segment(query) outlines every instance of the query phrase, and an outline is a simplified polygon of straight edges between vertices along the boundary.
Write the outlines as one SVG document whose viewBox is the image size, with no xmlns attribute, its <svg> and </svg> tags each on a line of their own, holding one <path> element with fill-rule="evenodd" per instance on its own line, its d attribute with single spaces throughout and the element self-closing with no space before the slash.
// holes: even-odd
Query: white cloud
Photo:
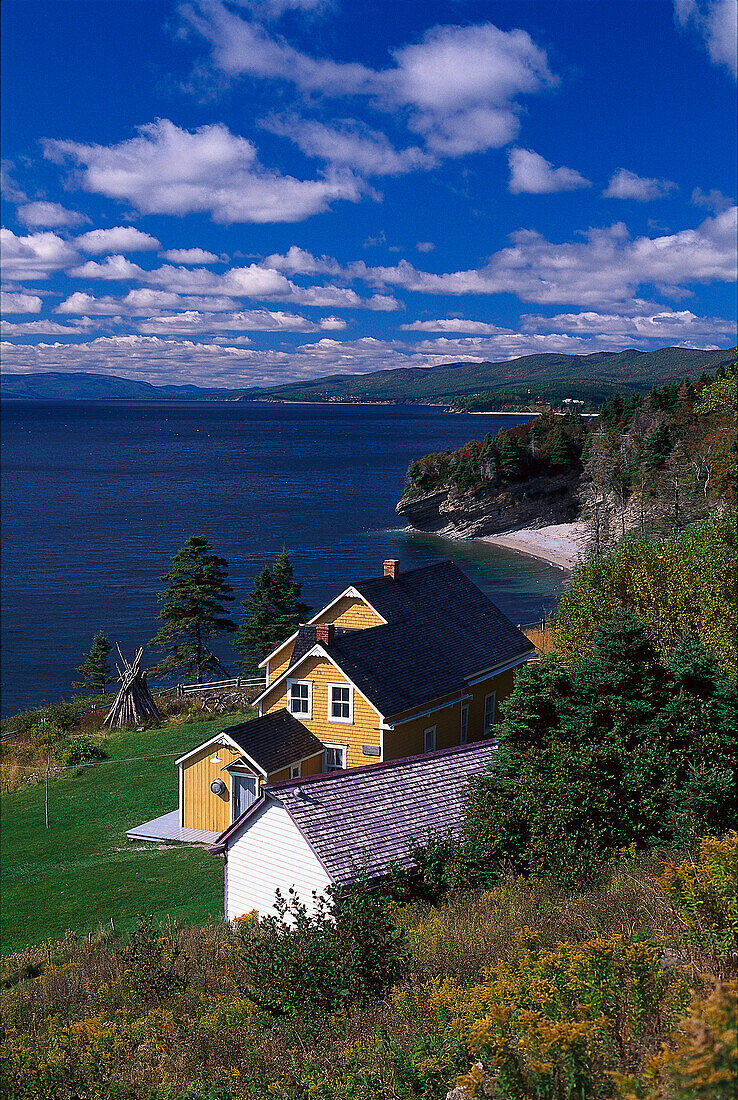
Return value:
<svg viewBox="0 0 738 1100">
<path fill-rule="evenodd" d="M 81 213 L 69 210 L 58 203 L 46 201 L 35 201 L 19 206 L 16 212 L 16 217 L 29 228 L 57 228 L 74 227 L 87 223 L 90 219 Z"/>
<path fill-rule="evenodd" d="M 564 330 L 570 333 L 603 335 L 615 337 L 630 336 L 663 342 L 668 341 L 683 341 L 706 337 L 716 340 L 735 339 L 736 323 L 720 318 L 701 317 L 688 310 L 675 311 L 663 308 L 655 308 L 647 313 L 632 315 L 617 313 L 604 314 L 599 312 L 566 313 L 548 317 L 537 315 L 528 315 L 522 318 L 523 328 L 529 331 L 549 330 L 558 332 Z"/>
<path fill-rule="evenodd" d="M 317 121 L 292 115 L 282 118 L 272 117 L 264 121 L 264 127 L 274 133 L 291 139 L 306 156 L 323 160 L 332 166 L 352 169 L 365 176 L 380 175 L 397 175 L 420 169 L 431 168 L 437 164 L 437 159 L 417 147 L 396 150 L 385 135 L 353 119 L 338 120 L 331 126 Z"/>
<path fill-rule="evenodd" d="M 260 309 L 227 313 L 204 313 L 193 311 L 147 318 L 141 321 L 138 326 L 141 332 L 163 335 L 169 333 L 197 335 L 201 333 L 258 331 L 274 333 L 285 332 L 315 332 L 325 329 L 345 328 L 347 324 L 336 318 L 326 318 L 326 324 L 315 322 L 296 314 Z"/>
<path fill-rule="evenodd" d="M 118 226 L 108 229 L 99 229 L 88 232 L 75 238 L 74 244 L 88 254 L 114 253 L 124 251 L 148 251 L 160 248 L 161 244 L 158 239 L 133 227 Z"/>
<path fill-rule="evenodd" d="M 326 274 L 339 274 L 340 266 L 336 260 L 325 256 L 317 257 L 293 244 L 285 255 L 271 254 L 262 261 L 262 266 L 295 275 Z"/>
<path fill-rule="evenodd" d="M 603 197 L 610 198 L 630 199 L 638 201 L 651 201 L 665 196 L 677 186 L 674 182 L 664 179 L 641 177 L 626 169 L 620 168 L 612 176 L 607 187 L 603 192 Z"/>
<path fill-rule="evenodd" d="M 103 316 L 137 316 L 148 315 L 154 311 L 170 309 L 195 310 L 203 309 L 211 312 L 235 310 L 238 304 L 230 297 L 204 297 L 181 295 L 168 291 L 148 288 L 135 288 L 122 297 L 106 296 L 97 297 L 85 292 L 75 292 L 57 306 L 55 312 L 63 314 L 75 314 Z"/>
<path fill-rule="evenodd" d="M 511 334 L 513 329 L 500 327 L 492 323 L 460 318 L 447 318 L 423 321 L 417 321 L 399 326 L 402 331 L 427 332 L 465 333 L 484 335 Z"/>
<path fill-rule="evenodd" d="M 71 325 L 64 325 L 49 319 L 44 319 L 15 323 L 2 320 L 1 325 L 2 336 L 11 337 L 49 335 L 66 335 L 71 336 L 88 333 L 92 325 L 88 318 L 83 318 Z"/>
<path fill-rule="evenodd" d="M 573 303 L 597 306 L 632 299 L 640 285 L 654 285 L 670 293 L 684 293 L 684 285 L 716 281 L 731 282 L 736 279 L 736 207 L 704 221 L 698 228 L 663 236 L 632 238 L 621 222 L 604 229 L 590 229 L 583 241 L 555 245 L 531 229 L 511 234 L 512 245 L 494 254 L 483 268 L 439 274 L 418 271 L 405 260 L 394 267 L 367 267 L 361 263 L 350 265 L 355 275 L 377 285 L 396 285 L 415 292 L 462 295 L 467 294 L 513 293 L 525 301 L 544 303 Z"/>
<path fill-rule="evenodd" d="M 113 255 L 100 262 L 90 260 L 72 269 L 67 273 L 74 277 L 84 279 L 123 280 L 146 278 L 149 273 L 145 272 L 141 267 L 121 255 Z"/>
<path fill-rule="evenodd" d="M 554 168 L 552 164 L 534 151 L 517 147 L 509 151 L 508 160 L 510 168 L 509 191 L 513 193 L 528 193 L 543 194 L 574 190 L 589 187 L 591 183 L 575 170 L 567 167 Z"/>
<path fill-rule="evenodd" d="M 190 248 L 188 249 L 172 249 L 165 251 L 160 254 L 163 259 L 176 264 L 194 265 L 203 264 L 210 264 L 219 262 L 220 258 L 213 253 L 200 248 Z"/>
<path fill-rule="evenodd" d="M 0 311 L 3 314 L 15 314 L 36 313 L 40 312 L 43 303 L 41 297 L 35 295 L 22 292 L 14 292 L 2 291 L 0 294 Z"/>
<path fill-rule="evenodd" d="M 3 160 L 0 164 L 0 190 L 3 200 L 12 203 L 23 203 L 27 202 L 27 195 L 17 183 L 12 174 L 14 167 L 14 162 L 10 160 Z"/>
<path fill-rule="evenodd" d="M 68 266 L 79 258 L 74 246 L 52 232 L 41 232 L 24 236 L 18 236 L 9 229 L 3 228 L 0 232 L 0 241 L 2 248 L 3 276 L 10 281 L 27 280 L 33 281 L 45 279 L 51 274 Z"/>
<path fill-rule="evenodd" d="M 738 75 L 738 3 L 734 0 L 674 0 L 674 8 L 676 20 L 681 27 L 693 26 L 704 40 L 709 55 L 713 63 L 726 66 L 734 76 Z"/>
<path fill-rule="evenodd" d="M 421 241 L 416 243 L 416 250 L 422 253 L 427 253 L 433 251 L 436 247 L 434 243 L 429 241 Z"/>
<path fill-rule="evenodd" d="M 83 168 L 77 178 L 84 189 L 133 204 L 141 213 L 180 215 L 196 212 L 209 213 L 215 222 L 226 224 L 237 222 L 294 222 L 325 211 L 337 200 L 359 201 L 365 187 L 351 172 L 330 171 L 318 180 L 301 180 L 266 169 L 258 163 L 256 148 L 250 141 L 232 134 L 223 124 L 204 125 L 192 133 L 163 118 L 139 128 L 138 136 L 113 146 L 87 145 L 70 141 L 45 141 L 45 155 L 56 161 L 71 160 Z"/>
<path fill-rule="evenodd" d="M 211 45 L 214 65 L 227 75 L 277 79 L 292 83 L 306 95 L 317 93 L 331 97 L 368 96 L 375 108 L 395 115 L 398 107 L 409 109 L 409 130 L 423 136 L 430 153 L 445 156 L 458 156 L 504 145 L 515 138 L 519 128 L 519 96 L 538 92 L 557 83 L 548 68 L 546 55 L 523 29 L 504 31 L 489 23 L 466 26 L 437 26 L 428 30 L 420 41 L 393 49 L 394 66 L 378 71 L 364 65 L 311 57 L 274 37 L 259 23 L 245 20 L 220 1 L 184 8 L 185 17 Z"/>
<path fill-rule="evenodd" d="M 691 198 L 692 204 L 709 210 L 714 213 L 720 213 L 728 209 L 734 204 L 734 200 L 725 195 L 717 189 L 713 189 L 708 192 L 704 192 L 701 188 L 695 188 L 692 193 Z"/>
</svg>

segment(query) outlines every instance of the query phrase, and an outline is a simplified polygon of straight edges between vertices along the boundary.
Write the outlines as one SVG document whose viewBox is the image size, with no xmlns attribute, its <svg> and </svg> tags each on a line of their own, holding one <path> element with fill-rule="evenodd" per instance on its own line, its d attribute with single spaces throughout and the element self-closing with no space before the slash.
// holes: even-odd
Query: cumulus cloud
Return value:
<svg viewBox="0 0 738 1100">
<path fill-rule="evenodd" d="M 492 323 L 460 318 L 446 318 L 423 321 L 417 321 L 399 326 L 402 331 L 423 332 L 467 333 L 484 335 L 505 334 L 513 333 L 512 329 L 500 327 Z"/>
<path fill-rule="evenodd" d="M 188 249 L 170 249 L 160 254 L 163 259 L 176 264 L 192 265 L 209 264 L 219 262 L 220 258 L 213 253 L 201 248 L 190 248 Z"/>
<path fill-rule="evenodd" d="M 672 180 L 642 177 L 624 168 L 619 168 L 612 176 L 607 187 L 603 192 L 603 197 L 609 198 L 632 199 L 638 201 L 651 201 L 665 196 L 677 186 Z"/>
<path fill-rule="evenodd" d="M 25 225 L 30 228 L 67 228 L 76 227 L 91 221 L 88 217 L 78 212 L 70 210 L 55 202 L 45 201 L 35 201 L 20 205 L 16 211 L 16 217 Z"/>
<path fill-rule="evenodd" d="M 359 201 L 365 185 L 349 171 L 330 170 L 319 180 L 301 180 L 264 168 L 258 161 L 256 147 L 248 140 L 233 134 L 222 124 L 205 125 L 193 132 L 181 128 L 165 118 L 141 127 L 136 137 L 112 146 L 84 144 L 71 141 L 45 140 L 45 155 L 56 162 L 70 161 L 82 167 L 76 178 L 85 190 L 133 204 L 138 211 L 147 214 L 183 215 L 195 212 L 208 213 L 216 223 L 249 222 L 253 223 L 294 222 L 325 211 L 337 200 Z"/>
<path fill-rule="evenodd" d="M 146 278 L 148 274 L 140 266 L 130 261 L 124 255 L 112 255 L 101 261 L 88 261 L 71 269 L 68 273 L 74 277 L 84 279 L 123 280 Z"/>
<path fill-rule="evenodd" d="M 10 337 L 52 335 L 58 335 L 73 336 L 90 332 L 89 331 L 93 324 L 86 318 L 83 318 L 71 325 L 64 325 L 49 319 L 43 319 L 16 323 L 2 320 L 1 325 L 2 336 Z"/>
<path fill-rule="evenodd" d="M 0 311 L 4 314 L 16 314 L 39 313 L 42 307 L 42 300 L 39 296 L 22 292 L 0 291 Z"/>
<path fill-rule="evenodd" d="M 416 250 L 422 253 L 427 253 L 433 251 L 436 247 L 434 243 L 429 241 L 421 241 L 416 243 Z"/>
<path fill-rule="evenodd" d="M 671 293 L 684 293 L 684 285 L 716 281 L 731 282 L 736 279 L 736 207 L 704 221 L 699 227 L 653 238 L 645 237 L 632 238 L 623 222 L 589 231 L 581 242 L 554 244 L 535 231 L 523 230 L 511 235 L 512 245 L 494 254 L 483 268 L 439 274 L 419 271 L 405 260 L 394 267 L 366 267 L 362 264 L 352 265 L 356 274 L 377 285 L 395 285 L 414 292 L 458 295 L 474 294 L 514 293 L 523 300 L 542 303 L 573 303 L 596 306 L 632 299 L 640 285 L 653 285 Z"/>
<path fill-rule="evenodd" d="M 346 327 L 346 323 L 337 318 L 325 318 L 325 324 L 321 321 L 315 322 L 297 314 L 260 309 L 228 313 L 204 313 L 197 311 L 188 311 L 176 314 L 164 314 L 141 321 L 138 326 L 141 332 L 164 335 L 168 333 L 189 334 L 224 332 L 244 332 L 248 331 L 277 333 L 282 332 L 315 332 L 325 329 L 333 330 Z"/>
<path fill-rule="evenodd" d="M 552 164 L 534 151 L 521 148 L 512 148 L 508 155 L 510 174 L 508 189 L 513 193 L 530 193 L 541 194 L 575 190 L 591 186 L 591 182 L 574 169 L 563 167 L 554 168 Z"/>
<path fill-rule="evenodd" d="M 86 292 L 76 291 L 57 306 L 55 312 L 63 314 L 76 314 L 94 316 L 117 316 L 122 317 L 147 315 L 153 311 L 170 309 L 193 310 L 205 309 L 209 312 L 236 310 L 238 304 L 230 297 L 203 297 L 183 295 L 167 291 L 148 288 L 136 288 L 121 297 L 107 295 L 95 296 Z"/>
<path fill-rule="evenodd" d="M 338 97 L 353 95 L 367 96 L 378 110 L 394 114 L 399 106 L 409 111 L 409 130 L 422 136 L 430 153 L 442 156 L 459 156 L 505 145 L 519 132 L 519 97 L 539 92 L 557 83 L 549 69 L 546 54 L 523 29 L 504 31 L 489 23 L 466 26 L 437 26 L 428 30 L 421 40 L 392 50 L 395 65 L 379 71 L 360 64 L 313 57 L 274 37 L 255 20 L 245 19 L 219 1 L 191 5 L 183 11 L 187 20 L 210 44 L 214 66 L 230 76 L 279 79 L 294 84 L 302 93 Z"/>
<path fill-rule="evenodd" d="M 114 253 L 124 251 L 148 251 L 160 248 L 161 244 L 158 239 L 133 227 L 118 226 L 107 229 L 99 229 L 91 231 L 76 237 L 74 241 L 75 245 L 88 254 L 95 254 Z"/>
<path fill-rule="evenodd" d="M 13 203 L 26 203 L 28 198 L 26 194 L 18 184 L 13 176 L 14 162 L 10 160 L 3 160 L 0 164 L 0 191 L 4 200 Z"/>
<path fill-rule="evenodd" d="M 721 318 L 701 317 L 688 310 L 672 310 L 656 307 L 646 313 L 634 314 L 587 312 L 558 314 L 554 316 L 527 315 L 522 318 L 522 327 L 529 331 L 547 330 L 583 334 L 608 335 L 614 337 L 630 336 L 658 341 L 687 341 L 707 337 L 714 340 L 735 339 L 735 323 Z"/>
<path fill-rule="evenodd" d="M 734 0 L 674 0 L 674 9 L 677 22 L 682 28 L 691 27 L 697 31 L 704 41 L 711 60 L 716 64 L 726 66 L 735 78 L 738 73 L 738 3 Z"/>
<path fill-rule="evenodd" d="M 295 275 L 329 274 L 334 275 L 340 273 L 340 266 L 336 260 L 325 256 L 316 257 L 309 252 L 293 245 L 284 255 L 276 253 L 268 256 L 262 261 L 262 266 Z"/>
<path fill-rule="evenodd" d="M 438 160 L 415 145 L 397 151 L 385 135 L 353 119 L 340 119 L 330 126 L 318 121 L 291 115 L 282 118 L 272 117 L 264 121 L 263 126 L 273 133 L 291 139 L 306 156 L 323 160 L 329 165 L 351 169 L 365 176 L 380 175 L 399 175 L 415 170 L 434 167 Z"/>
<path fill-rule="evenodd" d="M 709 210 L 714 213 L 720 213 L 730 208 L 735 201 L 716 189 L 712 189 L 707 193 L 700 188 L 696 188 L 692 191 L 691 200 L 692 204 Z"/>
<path fill-rule="evenodd" d="M 66 267 L 78 260 L 78 254 L 74 246 L 56 234 L 49 232 L 41 232 L 24 236 L 18 236 L 9 229 L 3 228 L 0 232 L 0 243 L 2 248 L 3 268 L 3 277 L 11 281 L 27 280 L 32 281 L 46 279 L 49 275 Z"/>
</svg>

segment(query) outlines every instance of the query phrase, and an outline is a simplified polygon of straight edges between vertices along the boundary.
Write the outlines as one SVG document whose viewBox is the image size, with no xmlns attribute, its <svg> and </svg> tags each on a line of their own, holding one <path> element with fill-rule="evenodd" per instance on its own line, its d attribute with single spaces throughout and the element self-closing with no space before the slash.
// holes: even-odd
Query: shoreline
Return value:
<svg viewBox="0 0 738 1100">
<path fill-rule="evenodd" d="M 585 524 L 581 521 L 566 524 L 559 524 L 536 528 L 520 528 L 498 534 L 478 537 L 473 541 L 497 546 L 530 556 L 570 573 L 579 561 L 583 560 L 586 535 Z"/>
</svg>

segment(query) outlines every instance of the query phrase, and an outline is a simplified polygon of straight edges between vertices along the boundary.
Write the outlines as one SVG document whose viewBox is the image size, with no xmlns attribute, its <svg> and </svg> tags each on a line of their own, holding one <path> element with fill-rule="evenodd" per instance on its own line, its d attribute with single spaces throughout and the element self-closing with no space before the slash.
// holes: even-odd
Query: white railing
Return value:
<svg viewBox="0 0 738 1100">
<path fill-rule="evenodd" d="M 231 691 L 236 692 L 249 692 L 262 690 L 266 684 L 265 676 L 258 677 L 237 677 L 220 681 L 212 681 L 201 683 L 181 684 L 177 685 L 177 696 L 209 694 Z"/>
</svg>

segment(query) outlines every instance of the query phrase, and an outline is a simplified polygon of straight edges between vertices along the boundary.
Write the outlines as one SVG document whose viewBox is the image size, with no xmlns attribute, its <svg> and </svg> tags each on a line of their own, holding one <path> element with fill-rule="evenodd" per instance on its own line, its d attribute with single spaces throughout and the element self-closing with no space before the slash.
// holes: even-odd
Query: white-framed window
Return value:
<svg viewBox="0 0 738 1100">
<path fill-rule="evenodd" d="M 301 777 L 301 764 L 297 763 L 290 766 L 290 779 L 295 779 Z"/>
<path fill-rule="evenodd" d="M 468 741 L 468 729 L 469 707 L 467 703 L 461 706 L 460 729 L 460 737 L 459 741 L 460 745 L 465 745 Z"/>
<path fill-rule="evenodd" d="M 330 772 L 344 769 L 346 766 L 346 747 L 342 745 L 325 745 L 325 771 Z"/>
<path fill-rule="evenodd" d="M 424 730 L 424 752 L 430 752 L 435 750 L 436 746 L 436 727 L 432 726 Z"/>
<path fill-rule="evenodd" d="M 299 718 L 311 719 L 312 715 L 312 684 L 310 681 L 288 680 L 288 707 L 291 713 Z"/>
<path fill-rule="evenodd" d="M 353 687 L 344 683 L 328 683 L 328 721 L 349 724 L 353 723 Z"/>
<path fill-rule="evenodd" d="M 492 693 L 485 696 L 484 709 L 484 721 L 483 732 L 484 736 L 490 736 L 493 727 L 495 723 L 496 711 L 496 693 Z"/>
</svg>

